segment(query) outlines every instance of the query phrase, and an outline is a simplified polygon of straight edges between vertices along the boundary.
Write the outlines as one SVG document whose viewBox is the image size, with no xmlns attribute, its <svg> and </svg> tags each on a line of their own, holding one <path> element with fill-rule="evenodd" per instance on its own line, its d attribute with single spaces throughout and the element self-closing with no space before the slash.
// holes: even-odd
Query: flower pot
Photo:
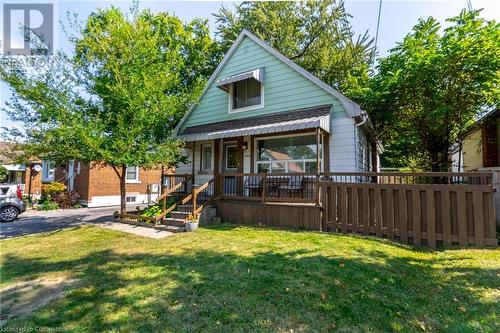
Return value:
<svg viewBox="0 0 500 333">
<path fill-rule="evenodd" d="M 186 225 L 186 231 L 189 232 L 193 232 L 197 230 L 199 225 L 198 221 L 194 221 L 196 222 L 186 222 L 185 227 Z"/>
</svg>

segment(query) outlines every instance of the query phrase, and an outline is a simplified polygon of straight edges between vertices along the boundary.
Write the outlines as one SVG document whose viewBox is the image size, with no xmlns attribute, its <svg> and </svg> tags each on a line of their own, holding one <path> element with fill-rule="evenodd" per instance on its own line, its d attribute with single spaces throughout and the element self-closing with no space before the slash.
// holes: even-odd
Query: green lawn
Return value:
<svg viewBox="0 0 500 333">
<path fill-rule="evenodd" d="M 308 232 L 293 232 L 256 228 L 223 225 L 211 228 L 204 228 L 193 234 L 179 234 L 159 241 L 95 227 L 88 227 L 1 241 L 1 286 L 37 278 L 66 276 L 80 280 L 79 285 L 67 293 L 65 297 L 51 302 L 28 317 L 10 320 L 8 326 L 62 327 L 69 331 L 95 332 L 100 331 L 157 332 L 224 331 L 305 332 L 318 331 L 363 332 L 414 331 L 458 332 L 499 331 L 500 250 L 454 249 L 439 251 L 418 250 L 396 244 L 366 238 Z"/>
</svg>

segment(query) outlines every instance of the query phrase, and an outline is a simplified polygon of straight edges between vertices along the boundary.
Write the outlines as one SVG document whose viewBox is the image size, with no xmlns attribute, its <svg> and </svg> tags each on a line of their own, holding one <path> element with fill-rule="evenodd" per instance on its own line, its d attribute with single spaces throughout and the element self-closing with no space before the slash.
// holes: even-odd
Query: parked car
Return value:
<svg viewBox="0 0 500 333">
<path fill-rule="evenodd" d="M 22 199 L 22 194 L 20 186 L 15 184 L 0 184 L 0 222 L 10 222 L 16 219 L 20 213 L 25 212 L 26 208 L 25 204 Z"/>
</svg>

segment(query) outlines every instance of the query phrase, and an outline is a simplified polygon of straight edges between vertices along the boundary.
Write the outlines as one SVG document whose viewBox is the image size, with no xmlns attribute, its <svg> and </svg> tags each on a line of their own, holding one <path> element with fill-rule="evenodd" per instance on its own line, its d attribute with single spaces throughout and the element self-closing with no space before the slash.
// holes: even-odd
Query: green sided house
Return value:
<svg viewBox="0 0 500 333">
<path fill-rule="evenodd" d="M 377 141 L 370 121 L 367 115 L 358 105 L 281 54 L 249 31 L 243 30 L 210 78 L 199 100 L 182 119 L 176 128 L 175 135 L 186 142 L 186 153 L 189 157 L 189 162 L 176 167 L 176 180 L 167 181 L 167 189 L 180 182 L 181 175 L 190 182 L 223 199 L 254 199 L 261 202 L 270 200 L 287 201 L 316 201 L 317 196 L 315 183 L 319 174 L 326 172 L 364 172 L 377 171 L 381 146 Z M 179 190 L 190 194 L 188 183 Z"/>
</svg>

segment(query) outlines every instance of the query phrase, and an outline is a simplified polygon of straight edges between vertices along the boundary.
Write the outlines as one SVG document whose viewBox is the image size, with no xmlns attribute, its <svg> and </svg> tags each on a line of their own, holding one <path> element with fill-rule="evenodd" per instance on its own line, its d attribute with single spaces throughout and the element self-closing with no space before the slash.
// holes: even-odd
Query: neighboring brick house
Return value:
<svg viewBox="0 0 500 333">
<path fill-rule="evenodd" d="M 118 205 L 120 204 L 120 198 L 119 179 L 114 170 L 110 167 L 95 165 L 91 166 L 86 163 L 76 161 L 60 165 L 56 168 L 54 164 L 44 163 L 43 171 L 45 175 L 51 175 L 50 179 L 45 176 L 44 181 L 60 181 L 65 183 L 70 191 L 76 191 L 80 196 L 80 202 L 89 207 L 96 207 Z M 127 169 L 126 192 L 127 204 L 135 204 L 148 203 L 156 199 L 160 190 L 161 176 L 161 169 L 147 169 L 136 167 L 130 167 Z"/>
<path fill-rule="evenodd" d="M 41 194 L 42 184 L 54 181 L 63 182 L 69 190 L 78 192 L 81 204 L 91 207 L 111 206 L 120 204 L 120 197 L 119 180 L 114 170 L 110 167 L 96 165 L 91 167 L 89 164 L 77 161 L 65 163 L 58 166 L 53 162 L 47 161 L 35 161 L 23 164 L 16 164 L 10 157 L 6 156 L 11 149 L 11 142 L 0 142 L 0 164 L 9 171 L 7 178 L 0 182 L 13 183 L 20 185 L 24 195 L 31 193 L 32 197 L 39 198 Z M 143 168 L 129 167 L 127 171 L 126 190 L 127 204 L 135 204 L 148 203 L 156 199 L 160 190 L 161 176 L 161 168 L 147 170 Z"/>
<path fill-rule="evenodd" d="M 11 143 L 3 141 L 4 142 L 0 142 L 0 164 L 7 169 L 8 173 L 6 179 L 0 179 L 0 182 L 17 184 L 21 186 L 21 189 L 24 195 L 31 194 L 32 197 L 38 197 L 41 195 L 42 177 L 41 169 L 42 161 L 32 161 L 28 163 L 18 164 L 10 157 L 5 155 L 10 149 Z"/>
</svg>

